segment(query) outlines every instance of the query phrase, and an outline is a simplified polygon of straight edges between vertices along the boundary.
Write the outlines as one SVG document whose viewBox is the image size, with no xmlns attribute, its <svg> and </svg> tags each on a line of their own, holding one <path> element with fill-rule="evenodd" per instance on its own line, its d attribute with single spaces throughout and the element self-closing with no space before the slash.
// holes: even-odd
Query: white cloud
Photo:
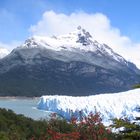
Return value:
<svg viewBox="0 0 140 140">
<path fill-rule="evenodd" d="M 0 48 L 5 48 L 10 51 L 20 45 L 22 43 L 19 41 L 13 41 L 10 43 L 6 43 L 0 42 Z"/>
<path fill-rule="evenodd" d="M 112 26 L 111 23 L 111 22 L 107 16 L 101 13 L 90 14 L 83 12 L 72 13 L 69 15 L 68 15 L 61 13 L 56 13 L 53 11 L 46 11 L 43 15 L 41 20 L 35 25 L 32 25 L 29 30 L 34 35 L 56 35 L 63 34 L 71 32 L 76 29 L 78 25 L 80 25 L 92 34 L 93 38 L 95 38 L 98 42 L 107 44 L 111 47 L 117 52 L 127 59 L 133 62 L 140 68 L 140 54 L 139 56 L 140 48 L 140 43 L 134 43 L 129 37 L 122 35 L 119 29 Z"/>
</svg>

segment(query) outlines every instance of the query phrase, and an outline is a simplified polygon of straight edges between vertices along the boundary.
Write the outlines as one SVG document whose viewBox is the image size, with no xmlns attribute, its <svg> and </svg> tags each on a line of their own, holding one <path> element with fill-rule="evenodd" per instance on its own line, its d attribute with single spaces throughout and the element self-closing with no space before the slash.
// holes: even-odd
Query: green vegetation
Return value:
<svg viewBox="0 0 140 140">
<path fill-rule="evenodd" d="M 102 123 L 101 121 L 100 114 L 99 113 L 93 114 L 89 114 L 89 116 L 85 117 L 81 117 L 79 122 L 77 124 L 77 120 L 76 118 L 72 118 L 70 122 L 65 121 L 67 120 L 61 119 L 56 119 L 56 114 L 53 114 L 52 119 L 48 121 L 42 120 L 36 121 L 30 118 L 27 118 L 22 115 L 18 115 L 13 112 L 14 111 L 4 109 L 0 109 L 0 140 L 140 140 L 140 125 L 139 125 L 135 123 L 130 123 L 126 118 L 125 120 L 121 119 L 115 119 L 113 120 L 114 124 L 109 127 L 117 129 L 119 133 L 113 133 L 112 134 L 111 129 L 106 128 Z M 140 118 L 137 118 L 138 121 Z M 118 128 L 122 128 L 124 129 L 119 129 Z"/>
<path fill-rule="evenodd" d="M 118 134 L 116 134 L 119 139 L 122 140 L 140 140 L 140 123 L 139 125 L 135 122 L 131 123 L 128 119 L 115 119 L 113 120 L 114 124 L 110 127 L 113 127 L 117 129 L 118 129 Z M 137 120 L 138 122 L 138 119 Z"/>
<path fill-rule="evenodd" d="M 0 109 L 0 140 L 27 140 L 33 137 L 34 135 L 37 138 L 39 138 L 42 133 L 45 133 L 48 125 L 49 124 L 45 121 L 35 121 L 29 118 L 27 118 L 22 115 L 16 115 L 13 111 L 4 109 Z"/>
<path fill-rule="evenodd" d="M 71 122 L 67 122 L 66 120 L 59 120 L 57 119 L 53 116 L 51 120 L 49 121 L 42 120 L 38 121 L 32 120 L 34 119 L 27 118 L 22 115 L 18 115 L 13 112 L 14 111 L 4 109 L 0 109 L 0 140 L 93 140 L 93 138 L 96 140 L 112 140 L 112 136 L 113 136 L 110 131 L 106 129 L 104 125 L 101 122 L 100 116 L 97 114 L 94 115 L 90 114 L 87 118 L 83 118 L 85 119 L 85 122 L 82 118 L 79 123 L 75 123 L 77 122 L 75 118 L 71 118 Z"/>
<path fill-rule="evenodd" d="M 133 86 L 134 89 L 139 88 L 140 88 L 140 84 L 137 84 Z"/>
</svg>

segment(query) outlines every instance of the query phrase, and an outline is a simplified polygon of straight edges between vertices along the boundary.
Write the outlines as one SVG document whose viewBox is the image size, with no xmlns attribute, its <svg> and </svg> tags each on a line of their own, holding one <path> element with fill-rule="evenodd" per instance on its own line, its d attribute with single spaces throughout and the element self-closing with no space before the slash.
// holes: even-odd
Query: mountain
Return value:
<svg viewBox="0 0 140 140">
<path fill-rule="evenodd" d="M 40 101 L 38 103 L 37 108 L 42 110 L 55 112 L 60 115 L 67 119 L 67 120 L 71 119 L 71 116 L 75 116 L 77 118 L 80 116 L 79 112 L 86 116 L 90 114 L 92 112 L 94 115 L 95 111 L 100 112 L 104 123 L 106 124 L 110 123 L 112 119 L 117 118 L 126 118 L 131 120 L 131 121 L 135 119 L 140 116 L 140 89 L 134 89 L 136 90 L 131 90 L 124 92 L 117 93 L 111 94 L 103 94 L 91 96 L 78 97 L 66 96 L 56 96 L 58 95 L 51 96 L 53 95 L 44 96 L 40 97 Z"/>
<path fill-rule="evenodd" d="M 9 54 L 9 51 L 5 48 L 0 47 L 0 59 L 4 58 L 5 56 Z"/>
<path fill-rule="evenodd" d="M 29 96 L 39 96 L 43 94 L 51 94 L 74 95 L 85 95 L 101 93 L 110 92 L 115 92 L 127 90 L 131 89 L 132 86 L 140 82 L 140 70 L 132 63 L 127 61 L 121 56 L 113 51 L 110 47 L 105 44 L 101 44 L 96 41 L 87 31 L 79 26 L 76 31 L 73 32 L 66 35 L 48 37 L 40 36 L 34 36 L 26 40 L 24 44 L 16 48 L 7 56 L 0 60 L 0 95 Z"/>
</svg>

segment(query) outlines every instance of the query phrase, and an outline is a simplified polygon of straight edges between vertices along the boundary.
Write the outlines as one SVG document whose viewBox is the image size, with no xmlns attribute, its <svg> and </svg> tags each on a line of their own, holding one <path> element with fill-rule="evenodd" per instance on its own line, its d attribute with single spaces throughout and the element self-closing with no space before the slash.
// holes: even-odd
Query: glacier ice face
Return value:
<svg viewBox="0 0 140 140">
<path fill-rule="evenodd" d="M 75 115 L 77 118 L 79 114 L 79 111 L 83 113 L 83 115 L 87 115 L 92 112 L 94 113 L 96 111 L 101 113 L 101 116 L 103 120 L 103 122 L 108 122 L 111 120 L 109 119 L 118 118 L 124 118 L 126 117 L 132 120 L 136 117 L 140 117 L 140 113 L 138 109 L 139 107 L 140 109 L 140 89 L 134 89 L 136 90 L 131 90 L 126 92 L 122 92 L 113 94 L 104 94 L 81 97 L 63 96 L 56 95 L 54 96 L 49 95 L 40 97 L 40 100 L 37 106 L 38 110 L 39 109 L 56 112 L 58 114 L 62 116 L 68 120 L 70 119 L 72 115 Z"/>
</svg>

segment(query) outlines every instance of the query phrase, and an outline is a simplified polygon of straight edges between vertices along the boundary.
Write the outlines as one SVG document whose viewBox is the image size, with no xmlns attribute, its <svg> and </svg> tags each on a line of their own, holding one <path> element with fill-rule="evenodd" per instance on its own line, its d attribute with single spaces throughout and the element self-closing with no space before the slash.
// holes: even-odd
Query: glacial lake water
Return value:
<svg viewBox="0 0 140 140">
<path fill-rule="evenodd" d="M 13 110 L 15 113 L 19 114 L 23 114 L 24 116 L 32 118 L 36 120 L 38 119 L 45 118 L 43 119 L 48 119 L 51 113 L 52 112 L 47 112 L 40 110 L 39 110 L 35 107 L 37 107 L 37 104 L 39 100 L 39 98 L 13 98 L 7 97 L 9 98 L 0 98 L 0 108 L 4 108 Z"/>
</svg>

